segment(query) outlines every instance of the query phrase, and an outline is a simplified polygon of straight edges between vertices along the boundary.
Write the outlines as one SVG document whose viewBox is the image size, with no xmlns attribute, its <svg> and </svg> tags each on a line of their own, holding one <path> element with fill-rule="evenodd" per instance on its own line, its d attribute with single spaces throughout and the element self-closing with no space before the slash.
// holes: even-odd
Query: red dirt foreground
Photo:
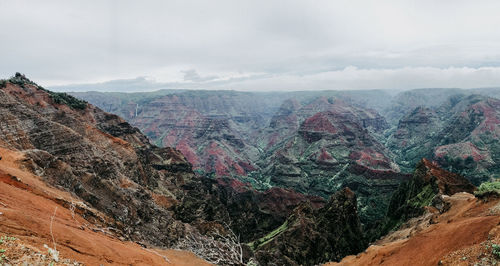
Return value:
<svg viewBox="0 0 500 266">
<path fill-rule="evenodd" d="M 495 256 L 492 245 L 500 243 L 500 204 L 498 199 L 493 199 L 488 202 L 484 202 L 467 193 L 458 193 L 444 199 L 452 204 L 450 210 L 440 215 L 432 206 L 423 216 L 412 219 L 402 226 L 400 230 L 393 232 L 369 247 L 366 251 L 355 256 L 348 256 L 339 263 L 329 263 L 324 265 L 434 265 L 497 265 L 500 258 Z"/>
<path fill-rule="evenodd" d="M 55 249 L 59 252 L 58 260 L 54 265 L 76 265 L 80 264 L 94 265 L 211 265 L 190 252 L 175 250 L 167 250 L 144 248 L 135 243 L 120 240 L 106 228 L 101 227 L 97 221 L 110 219 L 103 214 L 86 206 L 68 193 L 48 186 L 39 177 L 32 174 L 22 167 L 20 163 L 23 158 L 23 153 L 0 148 L 0 214 L 0 256 L 5 255 L 0 259 L 0 264 L 4 263 L 17 264 L 24 262 L 37 265 L 54 262 L 48 248 Z M 82 209 L 93 214 L 95 223 L 91 223 L 81 217 Z"/>
</svg>

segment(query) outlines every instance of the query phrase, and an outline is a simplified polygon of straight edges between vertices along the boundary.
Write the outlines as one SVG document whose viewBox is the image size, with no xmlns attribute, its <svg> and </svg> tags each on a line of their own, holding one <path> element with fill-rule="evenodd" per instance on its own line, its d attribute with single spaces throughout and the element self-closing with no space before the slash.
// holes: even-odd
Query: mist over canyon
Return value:
<svg viewBox="0 0 500 266">
<path fill-rule="evenodd" d="M 347 186 L 356 192 L 362 224 L 371 228 L 384 216 L 390 196 L 402 180 L 408 179 L 416 165 L 423 157 L 435 160 L 443 168 L 463 175 L 476 185 L 499 177 L 499 108 L 499 89 L 417 89 L 400 92 L 381 90 L 355 91 L 271 92 L 165 90 L 147 93 L 105 93 L 99 92 L 71 93 L 77 97 L 86 100 L 105 110 L 119 115 L 138 128 L 157 145 L 177 148 L 193 166 L 194 171 L 203 175 L 234 178 L 250 185 L 257 190 L 264 190 L 273 187 L 289 188 L 301 193 L 327 198 L 333 193 Z"/>
<path fill-rule="evenodd" d="M 8 159 L 0 162 L 1 186 L 9 196 L 4 207 L 11 222 L 0 229 L 8 234 L 16 234 L 12 226 L 21 224 L 42 243 L 45 236 L 11 206 L 24 210 L 20 203 L 27 198 L 36 204 L 56 204 L 77 223 L 76 215 L 89 226 L 119 241 L 120 246 L 134 241 L 147 251 L 160 247 L 163 253 L 178 249 L 193 252 L 179 255 L 187 260 L 193 254 L 213 264 L 312 265 L 333 261 L 350 264 L 351 257 L 377 242 L 383 248 L 390 248 L 403 238 L 417 239 L 435 224 L 451 215 L 465 225 L 459 229 L 480 232 L 472 227 L 485 207 L 492 216 L 481 223 L 488 231 L 500 216 L 491 207 L 497 200 L 496 180 L 500 173 L 500 102 L 498 89 L 422 89 L 399 92 L 378 90 L 360 91 L 258 92 L 167 90 L 144 93 L 108 93 L 102 92 L 64 93 L 47 90 L 17 72 L 12 78 L 1 81 L 0 153 Z M 88 262 L 100 261 L 102 255 L 109 261 L 124 260 L 96 250 L 75 257 L 74 250 L 79 248 L 79 237 L 67 241 L 62 255 Z M 441 250 L 426 259 L 423 264 L 446 257 L 448 253 Z M 471 238 L 460 242 L 462 246 L 443 246 L 455 250 L 478 242 Z M 60 217 L 58 223 L 69 227 L 55 233 L 64 234 L 71 226 Z M 457 214 L 459 208 L 466 208 L 476 216 Z M 103 241 L 101 244 L 120 251 L 124 248 Z M 99 239 L 103 236 L 83 233 L 78 236 Z M 132 249 L 134 256 L 142 256 L 139 250 Z M 474 205 L 462 205 L 474 201 Z"/>
</svg>

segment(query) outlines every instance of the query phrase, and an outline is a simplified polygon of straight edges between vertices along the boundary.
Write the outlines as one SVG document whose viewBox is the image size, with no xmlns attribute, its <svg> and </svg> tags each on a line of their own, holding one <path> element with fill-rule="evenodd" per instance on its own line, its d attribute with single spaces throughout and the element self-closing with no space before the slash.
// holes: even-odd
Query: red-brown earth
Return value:
<svg viewBox="0 0 500 266">
<path fill-rule="evenodd" d="M 458 193 L 444 199 L 451 204 L 451 209 L 441 215 L 432 207 L 428 207 L 427 211 L 423 216 L 411 219 L 397 231 L 393 232 L 376 242 L 360 254 L 346 257 L 339 263 L 328 263 L 324 265 L 439 265 L 481 265 L 491 265 L 496 259 L 492 252 L 491 247 L 492 243 L 500 243 L 500 224 L 499 199 L 484 202 L 467 193 Z"/>
<path fill-rule="evenodd" d="M 24 153 L 0 148 L 0 198 L 0 235 L 17 238 L 18 246 L 25 247 L 50 257 L 47 249 L 44 245 L 57 249 L 62 263 L 64 258 L 90 265 L 163 265 L 167 264 L 178 265 L 209 265 L 209 264 L 188 251 L 158 249 L 150 247 L 146 248 L 133 242 L 121 240 L 119 235 L 98 222 L 92 223 L 82 217 L 85 213 L 81 211 L 81 207 L 105 220 L 111 219 L 102 213 L 89 207 L 69 193 L 47 185 L 43 182 L 41 177 L 35 176 L 22 166 L 20 162 L 24 159 Z M 19 248 L 10 250 L 9 246 L 1 246 L 5 251 L 4 263 L 18 263 L 29 260 L 30 254 L 22 254 L 23 248 Z"/>
</svg>

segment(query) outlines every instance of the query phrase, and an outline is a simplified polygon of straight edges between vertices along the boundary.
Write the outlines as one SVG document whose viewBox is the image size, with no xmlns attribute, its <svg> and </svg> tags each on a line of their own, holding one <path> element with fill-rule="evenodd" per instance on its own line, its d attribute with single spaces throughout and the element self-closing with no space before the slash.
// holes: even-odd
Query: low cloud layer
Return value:
<svg viewBox="0 0 500 266">
<path fill-rule="evenodd" d="M 341 70 L 329 71 L 303 75 L 285 74 L 274 75 L 264 74 L 242 77 L 222 79 L 208 79 L 195 82 L 191 79 L 185 82 L 159 82 L 142 78 L 118 80 L 99 83 L 64 85 L 51 88 L 60 91 L 88 91 L 92 90 L 101 91 L 130 92 L 151 91 L 163 89 L 199 89 L 222 90 L 262 91 L 311 90 L 345 90 L 368 89 L 388 89 L 401 90 L 419 88 L 472 88 L 495 87 L 500 83 L 500 67 L 489 67 L 471 68 L 467 67 L 442 69 L 433 67 L 409 67 L 393 69 L 361 69 L 351 66 Z"/>
<path fill-rule="evenodd" d="M 472 87 L 499 86 L 497 69 L 500 65 L 500 2 L 493 0 L 469 1 L 464 0 L 422 1 L 399 0 L 379 1 L 343 0 L 338 1 L 274 0 L 269 1 L 247 0 L 124 1 L 7 0 L 0 2 L 0 30 L 3 34 L 0 44 L 0 75 L 5 78 L 19 71 L 46 87 L 103 90 L 119 88 L 134 91 L 161 87 L 178 88 L 260 90 L 404 88 L 429 87 Z M 94 84 L 74 86 L 56 86 L 65 84 Z"/>
</svg>

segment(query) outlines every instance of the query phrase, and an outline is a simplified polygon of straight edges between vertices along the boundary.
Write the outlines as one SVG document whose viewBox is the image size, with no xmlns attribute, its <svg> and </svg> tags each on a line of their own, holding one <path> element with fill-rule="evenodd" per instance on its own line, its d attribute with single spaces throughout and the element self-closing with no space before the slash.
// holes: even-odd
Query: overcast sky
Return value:
<svg viewBox="0 0 500 266">
<path fill-rule="evenodd" d="M 126 90 L 133 91 L 173 88 L 260 90 L 367 89 L 378 88 L 463 87 L 461 88 L 500 86 L 500 1 L 441 0 L 391 1 L 336 1 L 332 0 L 284 1 L 260 0 L 140 1 L 48 1 L 0 0 L 0 74 L 4 79 L 19 71 L 41 85 L 62 90 Z M 88 85 L 57 87 L 57 85 L 84 84 Z"/>
</svg>

